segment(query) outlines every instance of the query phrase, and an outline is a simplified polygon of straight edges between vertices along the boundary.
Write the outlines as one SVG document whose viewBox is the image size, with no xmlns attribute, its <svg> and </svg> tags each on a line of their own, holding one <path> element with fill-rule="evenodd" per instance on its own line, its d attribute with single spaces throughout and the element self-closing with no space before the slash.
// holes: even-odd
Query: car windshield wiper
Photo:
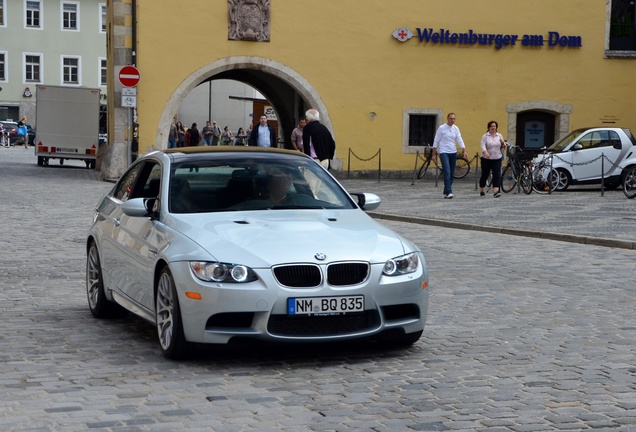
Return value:
<svg viewBox="0 0 636 432">
<path fill-rule="evenodd" d="M 270 209 L 275 210 L 284 209 L 325 209 L 324 207 L 316 205 L 317 206 L 299 205 L 275 205 L 267 208 Z"/>
</svg>

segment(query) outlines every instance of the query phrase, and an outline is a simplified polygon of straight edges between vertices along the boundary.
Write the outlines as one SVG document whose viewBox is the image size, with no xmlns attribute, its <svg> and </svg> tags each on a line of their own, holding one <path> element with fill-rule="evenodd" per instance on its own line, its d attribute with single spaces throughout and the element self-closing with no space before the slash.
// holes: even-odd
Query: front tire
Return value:
<svg viewBox="0 0 636 432">
<path fill-rule="evenodd" d="M 501 184 L 501 189 L 504 193 L 508 193 L 512 191 L 517 184 L 517 180 L 514 176 L 513 170 L 510 164 L 505 167 L 502 173 Z"/>
<path fill-rule="evenodd" d="M 636 166 L 631 166 L 623 175 L 623 189 L 624 193 L 627 198 L 632 199 L 636 197 Z"/>
<path fill-rule="evenodd" d="M 174 280 L 168 268 L 164 267 L 161 271 L 157 285 L 157 289 L 155 302 L 156 324 L 159 342 L 164 356 L 171 359 L 182 359 L 188 356 L 191 350 L 192 346 L 185 338 L 183 328 L 182 318 Z"/>
<path fill-rule="evenodd" d="M 537 168 L 535 167 L 532 171 L 532 175 L 533 189 L 536 193 L 543 194 L 551 193 L 555 190 L 558 183 L 558 175 L 555 170 L 548 167 L 541 167 Z"/>
<path fill-rule="evenodd" d="M 560 191 L 564 191 L 570 186 L 571 182 L 571 178 L 568 172 L 564 170 L 560 169 L 556 169 L 557 180 L 557 184 L 555 190 Z"/>
<path fill-rule="evenodd" d="M 524 166 L 521 177 L 521 187 L 525 194 L 528 195 L 532 193 L 533 189 L 532 177 L 531 172 L 528 166 Z"/>
<path fill-rule="evenodd" d="M 418 179 L 420 179 L 424 178 L 429 167 L 431 162 L 431 158 L 427 158 L 422 165 L 419 170 L 417 175 L 418 177 Z"/>
<path fill-rule="evenodd" d="M 90 245 L 87 253 L 86 274 L 86 286 L 88 303 L 90 311 L 95 318 L 114 318 L 126 316 L 127 311 L 117 304 L 108 300 L 105 295 L 103 281 L 101 265 L 98 248 L 94 240 Z"/>
<path fill-rule="evenodd" d="M 458 157 L 456 161 L 456 165 L 454 174 L 454 178 L 456 179 L 460 179 L 466 177 L 470 171 L 470 164 L 468 160 L 463 158 L 464 157 Z"/>
</svg>

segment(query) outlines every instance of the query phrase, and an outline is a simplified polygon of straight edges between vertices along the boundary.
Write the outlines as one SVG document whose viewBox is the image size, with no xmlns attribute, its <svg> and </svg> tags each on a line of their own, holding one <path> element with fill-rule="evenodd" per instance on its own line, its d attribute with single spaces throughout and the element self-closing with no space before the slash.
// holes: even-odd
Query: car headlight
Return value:
<svg viewBox="0 0 636 432">
<path fill-rule="evenodd" d="M 383 274 L 387 276 L 394 276 L 412 273 L 418 269 L 419 265 L 419 259 L 417 253 L 409 253 L 409 254 L 387 260 L 384 266 L 383 270 Z"/>
<path fill-rule="evenodd" d="M 205 262 L 193 261 L 189 263 L 192 270 L 196 277 L 203 281 L 210 282 L 242 283 L 254 281 L 258 279 L 254 271 L 248 267 L 243 265 L 215 262 Z"/>
</svg>

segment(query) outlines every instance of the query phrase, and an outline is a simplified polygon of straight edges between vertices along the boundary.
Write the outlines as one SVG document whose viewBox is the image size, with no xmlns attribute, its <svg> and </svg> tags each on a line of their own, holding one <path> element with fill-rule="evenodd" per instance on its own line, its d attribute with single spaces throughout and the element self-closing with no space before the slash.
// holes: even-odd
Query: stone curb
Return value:
<svg viewBox="0 0 636 432">
<path fill-rule="evenodd" d="M 624 241 L 604 238 L 547 232 L 542 232 L 519 229 L 501 228 L 471 224 L 467 223 L 427 218 L 391 214 L 385 213 L 367 212 L 368 215 L 376 219 L 381 219 L 425 225 L 440 226 L 440 227 L 487 232 L 535 238 L 582 244 L 625 249 L 636 249 L 636 243 L 631 241 Z"/>
</svg>

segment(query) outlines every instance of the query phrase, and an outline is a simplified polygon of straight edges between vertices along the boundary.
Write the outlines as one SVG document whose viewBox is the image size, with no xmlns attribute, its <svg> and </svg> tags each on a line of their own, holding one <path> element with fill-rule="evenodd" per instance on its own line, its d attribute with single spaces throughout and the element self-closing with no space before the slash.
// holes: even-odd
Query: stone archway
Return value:
<svg viewBox="0 0 636 432">
<path fill-rule="evenodd" d="M 285 136 L 290 134 L 299 115 L 309 108 L 317 108 L 321 114 L 321 123 L 325 124 L 333 133 L 330 117 L 323 101 L 313 87 L 299 74 L 290 68 L 280 63 L 261 57 L 238 56 L 220 59 L 201 68 L 191 73 L 174 91 L 164 107 L 156 133 L 155 144 L 149 151 L 165 148 L 170 125 L 173 117 L 177 113 L 182 102 L 189 93 L 200 84 L 211 79 L 229 79 L 239 81 L 254 87 L 266 97 L 272 104 L 280 117 L 280 123 Z"/>
</svg>

